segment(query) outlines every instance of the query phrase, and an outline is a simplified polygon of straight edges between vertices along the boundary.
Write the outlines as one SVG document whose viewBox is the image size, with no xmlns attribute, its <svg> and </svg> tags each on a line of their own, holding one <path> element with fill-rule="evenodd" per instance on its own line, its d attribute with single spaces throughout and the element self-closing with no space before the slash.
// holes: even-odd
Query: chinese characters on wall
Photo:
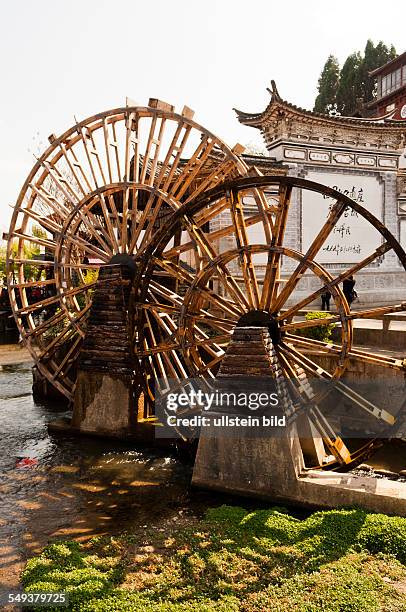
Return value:
<svg viewBox="0 0 406 612">
<path fill-rule="evenodd" d="M 355 263 L 366 257 L 380 245 L 381 239 L 377 231 L 360 215 L 350 207 L 347 207 L 317 255 L 316 261 L 320 263 Z M 307 179 L 327 185 L 349 197 L 363 206 L 378 218 L 382 220 L 383 198 L 383 189 L 377 177 L 351 174 L 330 174 L 322 172 L 308 172 Z M 326 220 L 335 200 L 328 196 L 308 191 L 302 191 L 302 251 L 305 253 Z"/>
</svg>

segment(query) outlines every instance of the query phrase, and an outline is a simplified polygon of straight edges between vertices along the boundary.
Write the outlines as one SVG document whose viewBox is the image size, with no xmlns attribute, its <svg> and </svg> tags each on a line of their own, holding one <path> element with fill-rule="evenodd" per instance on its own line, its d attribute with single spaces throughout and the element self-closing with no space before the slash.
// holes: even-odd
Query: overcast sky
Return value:
<svg viewBox="0 0 406 612">
<path fill-rule="evenodd" d="M 124 105 L 126 96 L 146 105 L 149 97 L 157 97 L 173 104 L 179 109 L 186 104 L 195 110 L 195 119 L 230 144 L 260 142 L 256 130 L 242 126 L 236 120 L 232 107 L 251 112 L 263 111 L 270 98 L 265 88 L 275 78 L 281 96 L 300 106 L 312 108 L 320 72 L 328 55 L 334 53 L 341 63 L 353 50 L 362 50 L 368 38 L 394 44 L 399 53 L 406 50 L 406 1 L 400 0 L 382 2 L 358 0 L 331 2 L 320 0 L 291 0 L 287 2 L 263 0 L 1 0 L 0 68 L 1 72 L 0 225 L 3 231 L 9 225 L 10 209 L 33 163 L 31 150 L 45 149 L 49 133 L 61 133 L 74 123 L 74 116 L 81 119 L 103 110 Z"/>
</svg>

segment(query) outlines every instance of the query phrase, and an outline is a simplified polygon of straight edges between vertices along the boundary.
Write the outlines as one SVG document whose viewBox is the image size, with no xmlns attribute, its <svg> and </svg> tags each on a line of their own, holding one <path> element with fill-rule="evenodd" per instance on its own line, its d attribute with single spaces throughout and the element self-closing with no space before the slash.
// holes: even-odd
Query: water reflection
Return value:
<svg viewBox="0 0 406 612">
<path fill-rule="evenodd" d="M 0 582 L 13 588 L 17 583 L 23 560 L 53 538 L 72 538 L 84 539 L 100 534 L 117 532 L 161 520 L 176 508 L 183 507 L 189 498 L 191 467 L 181 463 L 173 457 L 153 449 L 138 451 L 130 443 L 64 435 L 50 435 L 47 426 L 50 420 L 69 415 L 65 406 L 54 403 L 41 403 L 34 401 L 31 392 L 31 364 L 1 366 L 0 372 Z M 26 457 L 36 459 L 36 465 L 19 469 L 21 459 Z"/>
</svg>

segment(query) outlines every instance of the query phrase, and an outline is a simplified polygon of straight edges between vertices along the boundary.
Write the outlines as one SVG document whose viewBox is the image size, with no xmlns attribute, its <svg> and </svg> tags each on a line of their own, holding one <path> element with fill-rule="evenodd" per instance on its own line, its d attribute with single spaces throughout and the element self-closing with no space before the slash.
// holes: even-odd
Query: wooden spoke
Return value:
<svg viewBox="0 0 406 612">
<path fill-rule="evenodd" d="M 308 249 L 302 260 L 292 274 L 282 290 L 271 305 L 272 312 L 278 312 L 295 288 L 307 266 L 308 262 L 313 261 L 315 257 L 346 208 L 346 203 L 338 199 L 331 209 L 328 217 L 326 221 L 316 237 L 311 244 Z"/>
<path fill-rule="evenodd" d="M 363 362 L 405 371 L 406 369 L 406 364 L 404 359 L 397 359 L 381 354 L 373 353 L 359 349 L 353 348 L 347 353 L 349 357 L 355 360 Z M 327 353 L 335 355 L 340 355 L 341 351 L 341 346 L 336 344 L 319 341 L 309 338 L 288 334 L 286 336 L 286 340 L 294 345 Z"/>
<path fill-rule="evenodd" d="M 55 196 L 42 185 L 38 186 L 32 183 L 29 185 L 32 190 L 39 198 L 42 202 L 52 210 L 54 215 L 58 218 L 62 220 L 69 215 L 70 209 L 64 203 L 59 201 Z"/>
<path fill-rule="evenodd" d="M 222 336 L 217 336 L 213 339 L 214 338 L 205 338 L 197 340 L 192 343 L 192 342 L 177 343 L 159 344 L 144 351 L 137 352 L 137 357 L 148 357 L 160 353 L 165 353 L 169 351 L 174 351 L 178 350 L 191 348 L 197 346 L 208 346 L 216 342 L 228 341 L 230 336 L 225 334 Z"/>
<path fill-rule="evenodd" d="M 21 289 L 29 287 L 41 287 L 49 285 L 55 284 L 55 279 L 51 278 L 53 279 L 42 280 L 38 280 L 20 283 L 10 283 L 9 287 L 11 288 L 9 289 L 14 289 L 18 288 Z"/>
<path fill-rule="evenodd" d="M 236 320 L 232 321 L 228 319 L 216 317 L 203 310 L 202 311 L 193 313 L 189 312 L 185 315 L 196 320 L 197 320 L 201 323 L 205 323 L 209 325 L 216 326 L 220 325 L 223 326 L 227 326 L 231 328 L 235 327 Z M 165 312 L 171 314 L 179 315 L 180 311 L 179 307 L 162 304 L 163 303 L 154 302 L 150 303 L 137 304 L 138 308 L 160 312 Z"/>
<path fill-rule="evenodd" d="M 164 254 L 167 259 L 170 259 L 178 256 L 182 253 L 192 250 L 195 246 L 193 241 L 188 241 L 187 243 L 181 244 L 164 251 Z M 235 229 L 235 224 L 225 226 L 224 228 L 206 234 L 208 240 L 212 243 L 217 241 L 221 238 L 234 235 Z M 246 227 L 247 228 L 262 222 L 262 214 L 257 214 L 246 218 L 244 222 Z M 197 228 L 203 226 L 207 221 L 202 220 L 197 224 Z"/>
<path fill-rule="evenodd" d="M 268 310 L 271 303 L 276 299 L 277 281 L 280 276 L 280 251 L 271 251 L 269 257 L 265 275 L 261 303 L 261 310 Z M 271 247 L 279 246 L 283 246 L 284 236 L 287 222 L 292 190 L 292 186 L 288 185 L 281 185 L 279 189 L 279 204 L 271 242 Z"/>
<path fill-rule="evenodd" d="M 341 274 L 329 282 L 323 285 L 317 290 L 296 304 L 279 315 L 277 320 L 288 319 L 298 311 L 302 309 L 313 301 L 328 289 L 337 286 L 347 278 L 364 268 L 378 258 L 382 256 L 387 252 L 392 249 L 392 247 L 389 242 L 385 242 L 370 255 Z"/>
<path fill-rule="evenodd" d="M 97 150 L 94 145 L 94 138 L 90 130 L 83 126 L 79 126 L 78 130 L 83 146 L 83 147 L 93 181 L 94 187 L 96 190 L 99 186 L 100 179 L 98 179 L 96 167 L 94 166 L 92 157 L 94 156 L 97 160 L 100 167 L 100 159 Z M 102 177 L 103 183 L 106 183 L 104 175 Z"/>
<path fill-rule="evenodd" d="M 52 316 L 41 324 L 26 331 L 26 338 L 35 337 L 40 335 L 49 330 L 53 326 L 66 319 L 66 313 L 63 311 L 59 311 Z"/>
<path fill-rule="evenodd" d="M 61 340 L 64 339 L 64 343 L 65 342 L 77 333 L 74 331 L 70 325 L 65 326 L 45 347 L 39 354 L 38 357 L 39 360 L 44 360 L 45 357 L 49 357 L 54 353 L 53 349 L 61 344 Z"/>
<path fill-rule="evenodd" d="M 88 255 L 94 258 L 99 259 L 106 263 L 108 262 L 112 253 L 111 249 L 107 252 L 91 244 L 86 240 L 77 235 L 70 235 L 66 238 L 65 243 L 71 243 L 77 246 L 82 250 Z"/>
<path fill-rule="evenodd" d="M 199 287 L 199 291 L 210 300 L 213 304 L 218 306 L 221 309 L 233 316 L 233 315 L 239 317 L 243 312 L 239 305 L 217 294 L 212 290 L 206 287 L 206 288 Z M 194 276 L 176 264 L 163 260 L 159 261 L 159 266 L 163 269 L 169 272 L 171 276 L 184 282 L 189 286 L 194 282 Z"/>
<path fill-rule="evenodd" d="M 156 198 L 152 193 L 149 198 L 142 217 L 139 223 L 138 229 L 134 235 L 134 248 L 143 230 L 145 232 L 140 244 L 139 249 L 142 250 L 148 242 L 153 232 L 153 228 L 157 220 L 159 213 L 162 208 L 163 202 L 162 198 Z"/>
<path fill-rule="evenodd" d="M 178 355 L 174 349 L 170 349 L 161 353 L 164 361 L 169 370 L 171 377 L 176 379 L 180 376 L 187 379 L 187 374 L 182 363 Z M 176 326 L 169 316 L 163 317 L 159 317 L 155 316 L 155 313 L 150 313 L 153 315 L 153 319 L 163 331 L 170 338 L 173 336 Z M 151 336 L 153 333 L 151 319 L 149 313 L 147 317 L 150 327 Z"/>
<path fill-rule="evenodd" d="M 184 150 L 191 133 L 191 127 L 184 123 L 179 123 L 172 138 L 172 140 L 169 146 L 157 177 L 156 184 L 157 186 L 165 191 L 169 191 L 169 188 L 177 171 Z"/>
<path fill-rule="evenodd" d="M 329 325 L 334 322 L 343 321 L 343 315 L 339 315 L 333 316 L 334 315 L 323 318 L 308 320 L 286 323 L 280 326 L 281 331 L 287 331 L 295 329 L 304 329 Z"/>
<path fill-rule="evenodd" d="M 66 375 L 69 370 L 72 366 L 79 353 L 80 344 L 82 340 L 81 336 L 78 336 L 75 340 L 63 359 L 59 365 L 55 369 L 52 375 L 54 379 L 58 378 L 61 374 Z"/>
<path fill-rule="evenodd" d="M 214 378 L 214 376 L 212 372 L 214 368 L 220 364 L 222 360 L 224 355 L 224 350 L 223 352 L 212 359 L 208 364 L 202 365 L 197 367 L 195 372 L 194 375 L 197 376 L 208 375 L 213 378 Z"/>
<path fill-rule="evenodd" d="M 369 319 L 380 318 L 384 315 L 393 313 L 406 311 L 406 303 L 396 305 L 380 307 L 358 311 L 352 311 L 348 314 L 344 315 L 332 315 L 325 318 L 286 323 L 281 325 L 281 330 L 286 331 L 294 329 L 308 328 L 326 325 L 344 320 L 351 321 L 358 319 Z"/>
<path fill-rule="evenodd" d="M 389 314 L 398 312 L 402 312 L 406 311 L 406 302 L 391 306 L 386 306 L 357 311 L 353 311 L 346 317 L 353 320 L 358 319 L 370 319 L 379 318 L 386 314 Z"/>
<path fill-rule="evenodd" d="M 77 172 L 78 164 L 79 166 L 77 157 L 74 152 L 70 151 L 63 142 L 58 142 L 57 146 L 60 150 L 66 163 L 70 173 L 72 177 L 75 181 L 80 191 L 82 196 L 85 196 L 90 188 L 90 184 L 88 182 L 86 185 L 82 183 L 82 179 L 87 177 L 80 176 Z"/>
<path fill-rule="evenodd" d="M 348 464 L 351 460 L 351 454 L 341 438 L 336 433 L 322 413 L 315 402 L 315 395 L 311 386 L 303 370 L 295 364 L 291 364 L 289 358 L 283 349 L 277 353 L 285 372 L 291 387 L 296 395 L 299 399 L 299 411 L 296 409 L 295 420 L 301 413 L 308 418 L 320 435 L 325 445 L 339 462 L 343 464 Z"/>
<path fill-rule="evenodd" d="M 342 382 L 334 379 L 332 375 L 318 365 L 306 356 L 300 353 L 290 345 L 282 343 L 279 350 L 286 353 L 298 363 L 302 367 L 311 374 L 317 378 L 324 379 L 331 382 L 333 388 L 354 402 L 357 406 L 371 415 L 389 425 L 394 425 L 395 421 L 395 417 L 384 409 L 376 406 L 371 402 L 360 395 Z"/>
<path fill-rule="evenodd" d="M 72 263 L 64 261 L 62 262 L 57 264 L 57 267 L 66 269 L 83 270 L 99 270 L 101 264 L 99 263 L 90 264 L 82 263 Z M 54 266 L 54 262 L 51 262 L 51 265 Z"/>
<path fill-rule="evenodd" d="M 158 298 L 163 298 L 169 301 L 174 304 L 180 308 L 182 305 L 182 298 L 176 292 L 172 291 L 163 285 L 162 285 L 155 281 L 151 281 L 150 288 L 150 293 L 154 300 Z"/>
<path fill-rule="evenodd" d="M 193 199 L 197 198 L 200 194 L 214 186 L 220 181 L 224 180 L 228 176 L 233 172 L 234 168 L 232 163 L 230 163 L 230 160 L 226 160 L 221 163 L 206 177 L 200 181 L 199 185 L 188 198 L 185 199 L 185 203 L 187 203 Z"/>
<path fill-rule="evenodd" d="M 42 309 L 47 306 L 54 304 L 61 300 L 63 301 L 67 299 L 66 298 L 74 296 L 89 290 L 95 287 L 97 283 L 93 282 L 76 288 L 68 291 L 63 292 L 59 295 L 56 295 L 46 299 L 35 302 L 30 305 L 24 306 L 14 312 L 18 315 L 26 315 L 37 310 Z"/>
<path fill-rule="evenodd" d="M 183 169 L 182 178 L 179 176 L 174 182 L 171 191 L 178 201 L 180 200 L 198 174 L 200 170 L 208 158 L 212 150 L 216 144 L 216 140 L 210 136 L 205 136 L 201 141 Z"/>
<path fill-rule="evenodd" d="M 103 131 L 105 150 L 107 163 L 109 182 L 112 183 L 114 182 L 113 174 L 114 176 L 114 166 L 116 166 L 116 174 L 119 181 L 121 177 L 120 165 L 119 149 L 115 127 L 115 123 L 111 123 L 111 133 L 109 129 L 109 124 L 106 117 L 104 117 L 103 122 Z M 112 160 L 112 152 L 114 154 Z M 113 139 L 112 141 L 111 136 Z"/>
<path fill-rule="evenodd" d="M 42 161 L 41 163 L 45 170 L 48 172 L 49 176 L 55 184 L 56 188 L 61 192 L 69 209 L 71 209 L 77 204 L 79 200 L 78 195 L 72 187 L 67 179 L 61 172 L 53 163 L 50 159 L 46 161 Z"/>
<path fill-rule="evenodd" d="M 109 243 L 111 246 L 108 253 L 119 253 L 119 246 L 115 235 L 113 226 L 104 198 L 100 195 L 99 200 L 106 226 L 109 238 Z M 109 197 L 109 201 L 111 205 L 111 199 Z"/>
<path fill-rule="evenodd" d="M 192 222 L 186 216 L 184 220 L 189 230 L 190 234 L 194 236 L 196 242 L 201 249 L 204 256 L 213 261 L 213 265 L 216 267 L 220 282 L 221 282 L 227 292 L 239 303 L 244 307 L 249 309 L 249 302 L 225 264 L 220 260 L 217 264 L 216 254 L 203 232 L 194 226 Z"/>
<path fill-rule="evenodd" d="M 61 231 L 62 227 L 62 223 L 60 224 L 56 223 L 55 221 L 51 220 L 47 217 L 43 217 L 38 213 L 28 208 L 23 212 L 29 219 L 33 219 L 38 225 L 47 231 L 51 233 L 56 233 Z"/>
<path fill-rule="evenodd" d="M 250 251 L 241 247 L 248 247 L 248 239 L 247 228 L 244 217 L 243 203 L 238 193 L 232 192 L 229 194 L 230 200 L 230 207 L 232 216 L 237 247 L 240 251 L 240 262 L 245 286 L 245 290 L 251 308 L 259 308 L 260 302 L 258 283 L 254 268 Z"/>
<path fill-rule="evenodd" d="M 76 231 L 81 221 L 83 225 L 100 245 L 103 251 L 107 253 L 111 256 L 113 253 L 110 243 L 110 237 L 102 225 L 97 219 L 91 210 L 90 205 L 85 214 L 80 207 L 75 209 L 78 219 L 75 229 Z"/>
<path fill-rule="evenodd" d="M 30 236 L 17 231 L 13 233 L 13 237 L 22 239 L 24 241 L 35 244 L 43 246 L 48 249 L 55 250 L 56 246 L 52 241 L 41 238 L 34 236 Z"/>
</svg>

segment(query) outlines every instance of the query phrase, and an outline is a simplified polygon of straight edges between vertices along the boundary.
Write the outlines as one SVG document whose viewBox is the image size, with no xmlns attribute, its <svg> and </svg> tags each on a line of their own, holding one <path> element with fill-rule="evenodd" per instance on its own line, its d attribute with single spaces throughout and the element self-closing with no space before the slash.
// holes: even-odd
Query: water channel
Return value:
<svg viewBox="0 0 406 612">
<path fill-rule="evenodd" d="M 19 364 L 0 366 L 0 428 L 1 434 L 0 457 L 0 585 L 14 588 L 18 583 L 18 575 L 25 558 L 46 544 L 49 538 L 68 538 L 85 539 L 95 535 L 119 532 L 133 528 L 147 529 L 163 520 L 175 518 L 185 512 L 201 514 L 207 506 L 222 503 L 220 496 L 190 491 L 191 465 L 166 452 L 149 449 L 137 450 L 129 444 L 85 437 L 53 436 L 48 433 L 47 425 L 49 421 L 66 413 L 66 408 L 55 404 L 43 404 L 34 401 L 31 392 L 32 379 L 30 362 Z M 25 458 L 33 460 L 26 468 L 21 460 Z"/>
</svg>

